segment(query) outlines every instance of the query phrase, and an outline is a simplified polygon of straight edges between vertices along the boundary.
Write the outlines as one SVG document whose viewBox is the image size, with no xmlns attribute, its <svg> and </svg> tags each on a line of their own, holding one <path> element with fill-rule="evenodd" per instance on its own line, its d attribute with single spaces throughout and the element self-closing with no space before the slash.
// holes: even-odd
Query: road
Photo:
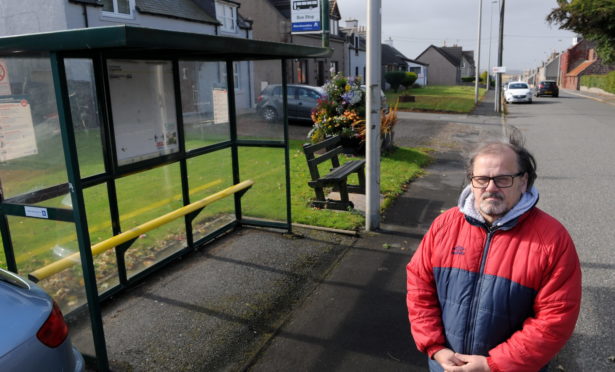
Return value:
<svg viewBox="0 0 615 372">
<path fill-rule="evenodd" d="M 540 193 L 540 200 L 538 206 L 561 221 L 570 232 L 576 245 L 581 263 L 583 275 L 583 296 L 581 313 L 573 336 L 551 366 L 551 371 L 570 371 L 615 371 L 615 362 L 608 360 L 615 355 L 615 261 L 614 249 L 615 235 L 613 212 L 615 205 L 615 167 L 612 162 L 615 157 L 615 106 L 581 97 L 564 91 L 560 93 L 559 98 L 543 97 L 535 99 L 533 104 L 508 105 L 507 125 L 518 128 L 526 139 L 526 144 L 536 157 L 538 168 L 538 177 L 536 185 Z"/>
</svg>

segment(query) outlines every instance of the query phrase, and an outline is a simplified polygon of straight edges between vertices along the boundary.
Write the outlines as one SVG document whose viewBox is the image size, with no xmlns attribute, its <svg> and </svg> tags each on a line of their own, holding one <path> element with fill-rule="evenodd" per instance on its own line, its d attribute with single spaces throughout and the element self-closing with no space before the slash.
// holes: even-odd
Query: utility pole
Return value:
<svg viewBox="0 0 615 372">
<path fill-rule="evenodd" d="M 381 0 L 368 0 L 368 6 L 367 12 L 368 16 L 367 50 L 366 105 L 366 218 L 366 231 L 373 231 L 379 227 L 380 219 L 380 124 L 381 58 Z"/>
<path fill-rule="evenodd" d="M 480 65 L 481 36 L 482 16 L 482 0 L 479 0 L 478 17 L 478 27 L 477 56 L 475 62 L 475 97 L 474 101 L 476 105 L 478 103 L 479 89 Z"/>
<path fill-rule="evenodd" d="M 504 20 L 505 4 L 505 0 L 500 0 L 500 15 L 499 22 L 498 49 L 498 57 L 497 64 L 498 62 L 498 67 L 502 67 L 503 59 L 503 42 Z M 501 103 L 501 87 L 502 81 L 501 72 L 496 72 L 496 85 L 495 108 L 495 112 L 502 112 Z"/>
<path fill-rule="evenodd" d="M 495 0 L 491 1 L 490 22 L 489 44 L 488 53 L 488 61 L 486 85 L 486 89 L 489 90 L 491 81 L 490 77 L 491 73 L 491 60 L 490 62 L 491 56 L 492 37 L 493 9 L 493 4 L 498 3 L 496 2 L 498 1 Z"/>
</svg>

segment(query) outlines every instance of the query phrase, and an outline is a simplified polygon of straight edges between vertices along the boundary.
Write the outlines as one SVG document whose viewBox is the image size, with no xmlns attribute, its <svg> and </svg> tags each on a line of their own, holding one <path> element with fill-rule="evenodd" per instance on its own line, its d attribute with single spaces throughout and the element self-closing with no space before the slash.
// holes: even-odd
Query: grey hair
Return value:
<svg viewBox="0 0 615 372">
<path fill-rule="evenodd" d="M 502 147 L 507 147 L 514 151 L 517 157 L 519 172 L 527 173 L 528 177 L 527 184 L 527 189 L 531 188 L 537 176 L 536 170 L 537 168 L 535 158 L 524 146 L 524 142 L 522 137 L 518 135 L 511 135 L 508 141 L 491 141 L 480 144 L 470 155 L 468 161 L 466 170 L 468 179 L 473 176 L 472 172 L 473 172 L 474 161 L 478 155 L 498 153 L 500 152 Z"/>
</svg>

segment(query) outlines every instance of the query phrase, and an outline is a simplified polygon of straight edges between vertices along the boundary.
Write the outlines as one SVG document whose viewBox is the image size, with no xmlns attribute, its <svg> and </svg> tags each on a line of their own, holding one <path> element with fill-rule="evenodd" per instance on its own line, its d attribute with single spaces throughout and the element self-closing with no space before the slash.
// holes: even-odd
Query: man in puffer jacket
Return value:
<svg viewBox="0 0 615 372">
<path fill-rule="evenodd" d="M 534 157 L 518 143 L 493 142 L 481 146 L 471 158 L 468 167 L 469 184 L 462 192 L 458 205 L 436 218 L 407 267 L 407 301 L 412 334 L 419 350 L 428 355 L 430 371 L 512 371 L 516 372 L 545 370 L 548 363 L 564 345 L 573 332 L 580 308 L 581 294 L 581 271 L 574 244 L 565 228 L 555 219 L 536 207 L 538 192 L 533 185 L 536 175 Z"/>
</svg>

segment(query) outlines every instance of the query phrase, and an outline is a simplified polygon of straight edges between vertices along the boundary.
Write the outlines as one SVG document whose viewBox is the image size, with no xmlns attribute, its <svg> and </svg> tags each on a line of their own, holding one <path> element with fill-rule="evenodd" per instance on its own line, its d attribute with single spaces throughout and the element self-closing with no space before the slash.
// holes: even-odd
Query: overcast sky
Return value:
<svg viewBox="0 0 615 372">
<path fill-rule="evenodd" d="M 394 47 L 404 54 L 407 58 L 414 59 L 430 45 L 440 46 L 457 44 L 465 50 L 473 50 L 476 58 L 477 52 L 479 0 L 381 0 L 382 8 L 382 41 L 392 38 Z M 562 51 L 570 47 L 574 36 L 572 32 L 548 24 L 545 19 L 550 10 L 557 6 L 556 0 L 508 0 L 505 4 L 505 15 L 503 64 L 508 70 L 518 71 L 538 67 L 553 50 Z M 491 39 L 491 67 L 497 63 L 497 45 L 499 14 L 498 0 L 483 0 L 481 40 L 481 56 L 480 71 L 486 70 Z M 360 25 L 367 26 L 367 0 L 337 0 L 342 19 L 339 26 L 344 27 L 347 19 L 358 19 Z"/>
</svg>

